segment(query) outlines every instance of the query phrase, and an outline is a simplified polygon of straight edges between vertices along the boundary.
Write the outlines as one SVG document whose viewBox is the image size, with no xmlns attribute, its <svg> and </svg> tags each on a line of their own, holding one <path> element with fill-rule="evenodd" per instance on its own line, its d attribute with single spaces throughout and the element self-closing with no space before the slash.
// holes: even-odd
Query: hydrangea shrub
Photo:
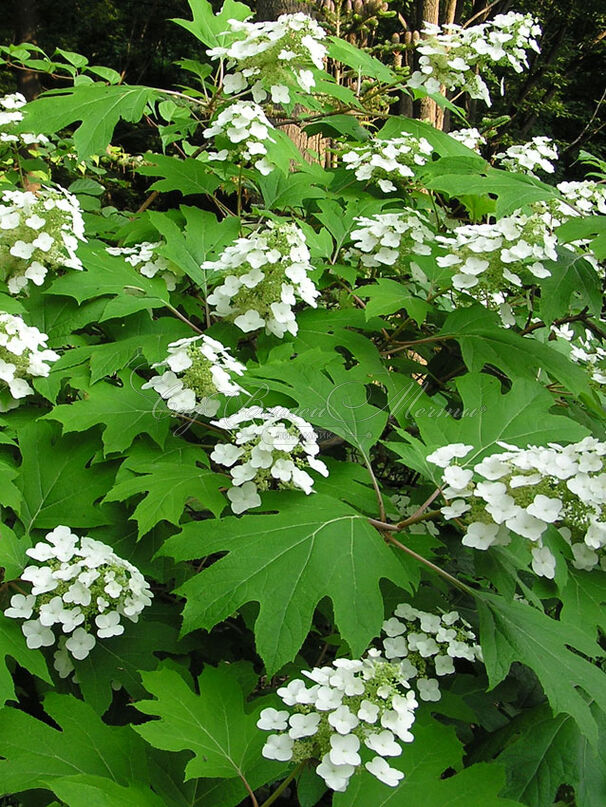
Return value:
<svg viewBox="0 0 606 807">
<path fill-rule="evenodd" d="M 51 59 L 33 46 L 5 49 L 21 66 L 70 79 L 28 105 L 17 92 L 0 98 L 0 797 L 8 805 L 270 807 L 406 807 L 422 798 L 435 807 L 458 804 L 598 807 L 606 792 L 604 759 L 605 443 L 606 324 L 602 318 L 605 195 L 601 176 L 566 178 L 555 144 L 540 133 L 519 145 L 465 119 L 451 136 L 419 121 L 376 111 L 376 95 L 460 93 L 487 102 L 507 70 L 523 72 L 541 40 L 540 22 L 514 10 L 468 26 L 426 27 L 415 46 L 418 71 L 395 71 L 301 12 L 258 23 L 242 3 L 189 0 L 193 18 L 175 21 L 200 42 L 200 61 L 186 60 L 183 84 L 175 91 L 124 84 L 114 71 L 62 50 Z M 304 157 L 282 129 L 292 122 L 329 142 L 322 166 Z M 125 166 L 139 175 L 121 206 L 112 191 Z M 129 155 L 116 143 L 130 126 L 143 153 Z"/>
</svg>

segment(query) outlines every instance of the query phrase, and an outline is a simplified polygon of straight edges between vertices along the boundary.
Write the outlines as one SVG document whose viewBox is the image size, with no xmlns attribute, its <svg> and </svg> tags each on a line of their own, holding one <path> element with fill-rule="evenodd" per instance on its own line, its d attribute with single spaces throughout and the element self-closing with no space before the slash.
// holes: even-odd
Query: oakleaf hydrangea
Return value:
<svg viewBox="0 0 606 807">
<path fill-rule="evenodd" d="M 592 380 L 596 383 L 602 385 L 606 384 L 606 351 L 590 330 L 585 328 L 579 335 L 575 332 L 569 323 L 559 326 L 552 325 L 551 330 L 555 335 L 569 344 L 569 358 L 574 362 L 585 368 L 590 372 Z"/>
<path fill-rule="evenodd" d="M 395 610 L 394 616 L 384 622 L 382 628 L 385 637 L 382 642 L 381 656 L 392 663 L 399 663 L 399 674 L 413 686 L 422 701 L 438 701 L 441 697 L 438 678 L 455 672 L 455 659 L 464 659 L 471 662 L 482 659 L 481 649 L 469 624 L 454 611 L 440 615 L 422 611 L 402 602 Z"/>
<path fill-rule="evenodd" d="M 228 71 L 223 80 L 223 90 L 230 95 L 251 89 L 255 101 L 260 104 L 270 96 L 273 103 L 290 103 L 290 88 L 298 88 L 307 93 L 316 85 L 311 67 L 322 69 L 327 47 L 321 42 L 327 35 L 316 21 L 306 14 L 300 12 L 279 16 L 277 20 L 254 23 L 246 21 L 229 20 L 230 29 L 219 36 L 231 39 L 230 45 L 216 47 L 207 51 L 211 59 L 223 58 Z"/>
<path fill-rule="evenodd" d="M 436 258 L 436 263 L 441 267 L 452 267 L 456 272 L 452 281 L 455 289 L 467 291 L 472 288 L 474 296 L 480 297 L 484 293 L 490 294 L 510 285 L 521 287 L 527 279 L 548 277 L 551 273 L 542 262 L 557 259 L 556 245 L 557 239 L 540 213 L 516 211 L 512 215 L 504 217 L 493 223 L 461 225 L 448 234 L 436 236 L 436 241 L 447 253 Z"/>
<path fill-rule="evenodd" d="M 156 375 L 143 385 L 143 388 L 153 388 L 166 402 L 168 408 L 178 413 L 188 413 L 215 416 L 221 404 L 221 396 L 230 397 L 239 395 L 243 390 L 234 380 L 234 376 L 241 376 L 245 371 L 244 366 L 233 358 L 229 350 L 217 340 L 204 334 L 196 337 L 186 338 L 168 344 L 168 357 L 152 366 L 166 368 L 161 375 Z"/>
<path fill-rule="evenodd" d="M 233 432 L 233 442 L 216 444 L 210 456 L 213 461 L 230 469 L 232 486 L 227 492 L 233 513 L 239 513 L 262 504 L 259 493 L 272 487 L 303 490 L 307 495 L 313 492 L 314 480 L 304 468 L 308 467 L 324 476 L 328 476 L 326 465 L 316 457 L 319 451 L 316 434 L 312 426 L 302 418 L 282 407 L 275 407 L 265 410 L 258 407 L 247 407 L 232 415 L 213 422 L 216 426 Z"/>
<path fill-rule="evenodd" d="M 236 326 L 246 333 L 264 328 L 266 332 L 281 338 L 288 332 L 295 335 L 298 329 L 293 309 L 298 298 L 315 308 L 319 293 L 308 274 L 313 268 L 310 263 L 310 255 L 303 232 L 292 222 L 275 224 L 271 222 L 246 238 L 241 238 L 224 250 L 219 259 L 202 264 L 203 269 L 221 273 L 222 281 L 207 298 L 215 314 L 233 321 Z"/>
<path fill-rule="evenodd" d="M 426 164 L 433 151 L 431 144 L 423 137 L 419 138 L 407 133 L 403 133 L 399 137 L 386 140 L 374 138 L 369 143 L 345 152 L 341 157 L 348 170 L 353 170 L 356 178 L 360 181 L 371 181 L 377 184 L 383 192 L 388 193 L 409 185 L 415 174 L 416 169 Z"/>
<path fill-rule="evenodd" d="M 478 152 L 480 151 L 481 146 L 486 145 L 486 138 L 481 134 L 477 128 L 466 128 L 448 132 L 449 136 L 461 143 L 471 150 Z"/>
<path fill-rule="evenodd" d="M 431 254 L 431 245 L 436 237 L 429 227 L 429 221 L 422 213 L 412 210 L 406 212 L 377 214 L 371 217 L 355 217 L 357 227 L 350 236 L 356 248 L 345 253 L 347 259 L 358 258 L 365 267 L 372 268 L 383 266 L 392 266 L 399 268 L 403 261 L 410 256 Z"/>
<path fill-rule="evenodd" d="M 538 169 L 548 173 L 554 173 L 555 167 L 551 160 L 557 160 L 559 155 L 557 146 L 551 138 L 542 136 L 537 136 L 527 143 L 511 146 L 504 151 L 496 154 L 495 158 L 506 170 L 534 175 Z"/>
<path fill-rule="evenodd" d="M 253 102 L 238 101 L 231 104 L 220 112 L 209 127 L 202 132 L 206 140 L 212 137 L 219 138 L 224 147 L 217 151 L 207 153 L 209 160 L 223 161 L 230 158 L 245 164 L 252 164 L 263 176 L 271 173 L 275 166 L 267 157 L 267 143 L 275 142 L 270 133 L 274 128 L 259 105 Z"/>
<path fill-rule="evenodd" d="M 98 640 L 120 635 L 126 630 L 120 621 L 124 618 L 136 623 L 142 610 L 150 604 L 153 595 L 143 575 L 129 562 L 117 556 L 110 546 L 86 536 L 79 538 L 66 526 L 58 526 L 32 548 L 26 550 L 26 554 L 41 565 L 29 565 L 21 575 L 21 580 L 31 584 L 31 594 L 14 594 L 4 616 L 23 620 L 22 629 L 28 648 L 34 649 L 59 645 L 54 655 L 55 667 L 62 678 L 68 676 L 73 669 L 71 659 L 82 660 L 88 656 Z"/>
<path fill-rule="evenodd" d="M 559 210 L 567 218 L 575 217 L 583 214 L 588 215 L 596 213 L 606 214 L 606 186 L 590 180 L 570 182 L 565 181 L 557 184 L 557 188 L 566 199 L 561 202 Z"/>
<path fill-rule="evenodd" d="M 0 265 L 10 293 L 17 294 L 31 282 L 38 286 L 42 285 L 49 271 L 56 272 L 64 268 L 82 270 L 83 266 L 76 253 L 79 241 L 85 241 L 83 220 L 78 199 L 64 189 L 45 187 L 35 194 L 29 191 L 7 190 L 2 193 L 0 207 Z"/>
<path fill-rule="evenodd" d="M 0 388 L 7 387 L 11 398 L 17 400 L 34 393 L 28 381 L 35 377 L 48 377 L 51 363 L 59 359 L 59 355 L 46 347 L 48 337 L 33 326 L 27 326 L 21 317 L 0 311 Z"/>
<path fill-rule="evenodd" d="M 17 93 L 8 94 L 0 97 L 0 127 L 6 126 L 10 124 L 18 123 L 22 121 L 24 116 L 19 110 L 27 104 L 25 97 L 21 93 Z"/>
<path fill-rule="evenodd" d="M 157 249 L 161 246 L 163 242 L 142 242 L 130 247 L 107 247 L 106 251 L 111 255 L 124 257 L 126 261 L 139 271 L 141 275 L 150 278 L 158 276 L 163 278 L 169 291 L 173 291 L 176 287 L 175 265 L 163 256 L 157 253 Z"/>
<path fill-rule="evenodd" d="M 417 700 L 397 664 L 369 656 L 363 660 L 337 659 L 330 665 L 302 672 L 312 685 L 301 679 L 294 679 L 276 691 L 287 709 L 266 708 L 261 711 L 257 726 L 263 730 L 271 732 L 262 750 L 263 757 L 283 762 L 315 760 L 315 770 L 330 789 L 339 792 L 346 791 L 350 779 L 358 769 L 364 767 L 379 780 L 389 786 L 395 787 L 405 774 L 388 764 L 388 759 L 402 754 L 402 744 L 412 742 L 414 738 L 411 729 L 414 723 Z"/>
<path fill-rule="evenodd" d="M 407 85 L 416 89 L 422 87 L 429 93 L 438 93 L 443 86 L 448 90 L 460 90 L 468 93 L 473 98 L 480 99 L 490 106 L 491 102 L 488 86 L 481 75 L 482 69 L 490 68 L 494 65 L 511 65 L 516 72 L 521 72 L 528 64 L 526 50 L 540 51 L 536 40 L 541 34 L 541 29 L 532 16 L 511 12 L 497 15 L 492 21 L 465 28 L 455 24 L 440 26 L 425 22 L 422 33 L 423 37 L 415 48 L 420 55 L 419 69 L 413 73 Z"/>
<path fill-rule="evenodd" d="M 19 123 L 24 119 L 24 115 L 19 110 L 26 105 L 27 101 L 22 94 L 17 92 L 0 97 L 0 144 L 4 143 L 17 148 L 21 148 L 35 145 L 48 143 L 48 138 L 42 134 L 38 134 L 19 132 L 15 131 L 15 125 Z"/>
<path fill-rule="evenodd" d="M 556 560 L 548 546 L 543 545 L 543 537 L 550 526 L 554 526 L 570 545 L 575 568 L 590 570 L 604 561 L 606 541 L 606 475 L 603 458 L 606 454 L 606 443 L 587 436 L 580 442 L 564 446 L 555 443 L 524 448 L 498 443 L 503 451 L 489 456 L 468 468 L 459 462 L 473 450 L 473 445 L 454 444 L 438 449 L 428 456 L 428 461 L 443 468 L 443 494 L 449 503 L 441 510 L 446 519 L 455 519 L 465 530 L 463 545 L 482 550 L 497 545 L 508 545 L 512 532 L 530 541 L 533 571 L 538 575 L 553 579 L 556 569 Z"/>
</svg>

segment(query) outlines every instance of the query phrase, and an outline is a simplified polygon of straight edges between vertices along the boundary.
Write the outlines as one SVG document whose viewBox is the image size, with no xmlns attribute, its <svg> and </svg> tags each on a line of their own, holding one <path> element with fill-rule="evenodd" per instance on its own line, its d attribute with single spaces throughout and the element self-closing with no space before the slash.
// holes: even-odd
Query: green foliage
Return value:
<svg viewBox="0 0 606 807">
<path fill-rule="evenodd" d="M 105 69 L 77 52 L 75 34 L 48 58 L 38 44 L 0 47 L 1 61 L 63 83 L 24 108 L 10 132 L 46 134 L 41 143 L 0 139 L 0 180 L 4 189 L 37 192 L 38 185 L 66 186 L 83 222 L 74 260 L 50 260 L 62 244 L 71 249 L 68 226 L 43 240 L 51 225 L 34 219 L 15 224 L 0 201 L 1 314 L 18 316 L 48 336 L 43 370 L 27 360 L 30 334 L 13 352 L 0 317 L 0 802 L 35 807 L 602 807 L 606 797 L 603 548 L 588 527 L 599 513 L 581 510 L 578 487 L 604 492 L 601 468 L 575 469 L 575 481 L 564 490 L 562 464 L 542 472 L 523 492 L 539 511 L 544 493 L 563 497 L 562 510 L 537 539 L 503 517 L 509 543 L 477 549 L 462 538 L 470 523 L 491 525 L 486 499 L 464 491 L 473 514 L 455 513 L 459 494 L 426 457 L 462 442 L 471 449 L 449 470 L 460 475 L 506 447 L 567 446 L 587 438 L 605 439 L 604 215 L 572 215 L 554 184 L 495 166 L 465 145 L 426 122 L 389 114 L 396 93 L 406 94 L 407 71 L 329 30 L 326 60 L 270 58 L 255 72 L 259 53 L 245 51 L 242 80 L 261 81 L 266 120 L 246 152 L 240 128 L 219 127 L 231 103 L 250 100 L 249 90 L 238 86 L 230 59 L 210 59 L 245 33 L 226 33 L 230 20 L 247 21 L 252 11 L 230 0 L 219 9 L 206 0 L 181 1 L 162 13 L 178 15 L 175 90 L 146 86 L 117 60 Z M 371 705 L 385 704 L 393 685 L 417 695 L 416 717 L 400 754 L 386 758 L 393 782 L 372 774 L 373 740 L 332 729 L 333 708 L 317 709 L 318 735 L 284 736 L 315 706 L 274 693 L 316 666 L 315 681 L 336 661 L 366 659 L 362 688 Z M 68 586 L 28 596 L 37 573 L 26 566 L 48 564 L 59 581 L 71 562 L 61 560 L 67 526 L 86 546 L 115 553 L 110 577 L 99 579 L 89 569 L 62 601 L 82 609 L 82 628 L 95 647 L 79 648 L 74 628 L 43 624 Z M 366 176 L 345 169 L 352 147 L 381 150 L 388 140 L 408 135 L 426 139 L 434 150 L 409 178 L 376 159 Z M 477 229 L 467 275 L 439 238 L 468 223 L 483 229 L 513 215 L 529 239 L 511 237 L 508 255 L 484 245 Z M 440 618 L 456 671 L 439 675 L 429 639 L 387 620 L 407 605 Z M 315 771 L 341 741 L 358 737 L 360 757 L 344 790 Z M 117 568 L 139 570 L 149 584 L 150 602 L 140 613 L 112 593 Z M 383 222 L 424 221 L 404 247 Z M 49 253 L 46 277 L 24 255 L 41 229 L 39 252 Z M 112 1 L 94 19 L 123 25 L 123 12 Z M 403 665 L 376 660 L 383 633 Z M 50 533 L 58 543 L 50 561 L 38 544 Z M 363 696 L 353 688 L 341 696 L 364 713 Z M 440 97 L 452 117 L 466 118 L 463 106 Z M 374 217 L 377 236 L 364 235 L 365 217 Z M 271 229 L 275 250 L 265 255 L 264 234 Z M 261 417 L 288 424 L 262 431 Z M 389 736 L 391 716 L 372 725 Z M 423 696 L 439 680 L 439 701 Z"/>
<path fill-rule="evenodd" d="M 161 718 L 137 727 L 137 732 L 154 747 L 170 751 L 192 751 L 195 757 L 186 765 L 186 778 L 239 778 L 258 787 L 280 772 L 276 763 L 264 761 L 260 754 L 263 739 L 255 725 L 263 702 L 257 702 L 253 711 L 245 710 L 245 694 L 242 690 L 242 681 L 254 680 L 254 674 L 248 666 L 240 664 L 216 668 L 206 667 L 198 680 L 199 695 L 195 694 L 179 674 L 173 670 L 163 669 L 144 675 L 145 687 L 156 699 L 143 701 L 136 704 L 141 712 Z M 242 786 L 242 798 L 246 792 Z"/>
<path fill-rule="evenodd" d="M 243 519 L 227 518 L 201 526 L 192 524 L 167 542 L 162 551 L 180 560 L 227 551 L 227 556 L 186 583 L 179 591 L 188 599 L 184 614 L 184 629 L 188 631 L 198 627 L 210 628 L 228 616 L 234 608 L 252 601 L 260 602 L 260 609 L 255 625 L 256 647 L 271 674 L 295 656 L 310 628 L 315 607 L 324 596 L 330 597 L 334 604 L 335 620 L 342 636 L 355 656 L 377 632 L 383 617 L 379 585 L 381 578 L 391 579 L 405 589 L 410 581 L 405 567 L 396 561 L 375 531 L 360 514 L 332 498 L 315 495 L 311 501 L 300 502 L 300 497 L 282 498 L 279 514 Z"/>
<path fill-rule="evenodd" d="M 497 758 L 508 769 L 506 794 L 524 803 L 532 806 L 552 803 L 561 785 L 568 784 L 574 786 L 577 803 L 585 807 L 598 807 L 606 794 L 606 787 L 604 750 L 604 715 L 596 707 L 592 709 L 599 723 L 599 730 L 597 750 L 589 745 L 587 738 L 582 735 L 572 718 L 566 715 L 553 717 L 549 709 L 543 705 L 533 708 L 516 720 L 508 727 L 514 739 Z"/>
<path fill-rule="evenodd" d="M 147 105 L 155 98 L 155 94 L 151 89 L 144 87 L 115 86 L 103 84 L 77 86 L 61 95 L 41 98 L 32 104 L 27 126 L 27 131 L 54 133 L 79 120 L 81 124 L 74 133 L 73 142 L 80 158 L 86 158 L 102 152 L 110 142 L 115 127 L 120 119 L 133 122 L 140 119 Z"/>
</svg>

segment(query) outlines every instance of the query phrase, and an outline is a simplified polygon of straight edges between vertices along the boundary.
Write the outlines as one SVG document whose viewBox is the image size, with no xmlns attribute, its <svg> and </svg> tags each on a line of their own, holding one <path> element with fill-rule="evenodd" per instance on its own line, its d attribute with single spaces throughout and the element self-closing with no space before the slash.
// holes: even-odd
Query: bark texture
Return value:
<svg viewBox="0 0 606 807">
<path fill-rule="evenodd" d="M 35 44 L 39 21 L 36 0 L 15 0 L 16 24 L 15 29 L 16 41 Z M 29 102 L 37 97 L 42 90 L 38 72 L 29 70 L 19 70 L 17 77 L 18 89 Z"/>
</svg>

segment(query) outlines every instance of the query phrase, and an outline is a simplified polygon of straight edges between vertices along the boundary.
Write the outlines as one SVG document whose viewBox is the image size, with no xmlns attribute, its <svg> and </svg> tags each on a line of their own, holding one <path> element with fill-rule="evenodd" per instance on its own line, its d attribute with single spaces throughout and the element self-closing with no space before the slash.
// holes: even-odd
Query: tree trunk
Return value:
<svg viewBox="0 0 606 807">
<path fill-rule="evenodd" d="M 440 0 L 422 0 L 420 7 L 420 18 L 418 21 L 418 26 L 419 30 L 423 27 L 423 23 L 427 22 L 437 25 L 439 24 L 440 10 Z M 433 125 L 437 125 L 437 114 L 438 108 L 436 102 L 429 98 L 422 98 L 420 101 L 420 110 L 419 115 L 420 119 Z"/>
<path fill-rule="evenodd" d="M 16 8 L 16 27 L 15 32 L 17 42 L 26 42 L 36 44 L 36 37 L 38 26 L 38 17 L 36 0 L 15 0 Z M 18 89 L 29 102 L 37 97 L 42 90 L 38 73 L 30 70 L 19 70 L 17 77 Z"/>
</svg>

